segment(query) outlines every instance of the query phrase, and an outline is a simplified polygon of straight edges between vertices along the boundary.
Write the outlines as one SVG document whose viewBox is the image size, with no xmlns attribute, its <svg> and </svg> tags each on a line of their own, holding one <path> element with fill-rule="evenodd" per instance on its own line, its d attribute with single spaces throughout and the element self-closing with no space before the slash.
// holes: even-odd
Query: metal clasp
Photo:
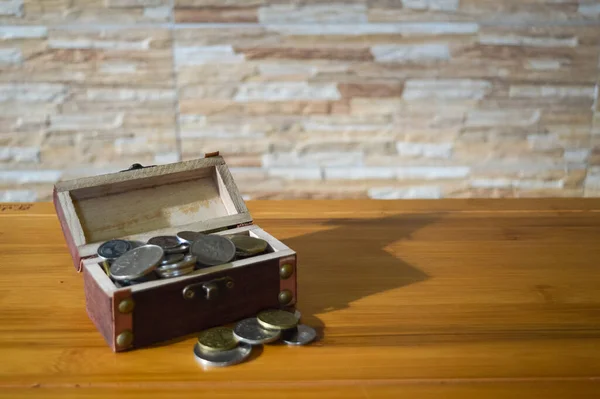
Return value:
<svg viewBox="0 0 600 399">
<path fill-rule="evenodd" d="M 121 171 L 121 172 L 130 171 L 134 170 L 147 168 L 156 166 L 157 165 L 152 165 L 144 166 L 138 163 L 133 163 L 128 169 L 122 170 Z"/>
<path fill-rule="evenodd" d="M 214 300 L 234 287 L 234 282 L 232 278 L 228 277 L 222 277 L 224 278 L 215 279 L 210 281 L 193 284 L 186 286 L 182 291 L 184 299 L 189 300 L 201 297 L 210 300 Z"/>
</svg>

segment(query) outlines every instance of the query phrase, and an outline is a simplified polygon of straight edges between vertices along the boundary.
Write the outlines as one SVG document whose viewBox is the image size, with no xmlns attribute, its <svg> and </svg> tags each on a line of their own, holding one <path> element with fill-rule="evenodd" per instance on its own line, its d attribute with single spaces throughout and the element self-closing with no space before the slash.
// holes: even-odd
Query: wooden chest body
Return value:
<svg viewBox="0 0 600 399">
<path fill-rule="evenodd" d="M 83 274 L 87 313 L 114 352 L 145 346 L 197 332 L 203 329 L 232 322 L 253 315 L 264 308 L 291 307 L 296 303 L 296 255 L 294 251 L 254 224 L 223 159 L 219 155 L 196 160 L 127 171 L 58 183 L 54 191 L 54 203 L 75 267 Z M 108 240 L 119 238 L 143 242 L 156 235 L 171 235 L 184 230 L 211 232 L 222 235 L 243 234 L 265 239 L 269 244 L 268 253 L 198 270 L 189 275 L 140 283 L 128 287 L 118 288 L 105 273 L 96 252 L 99 245 Z M 202 287 L 208 282 L 217 287 L 216 295 L 208 299 Z M 286 273 L 280 273 L 285 264 Z"/>
</svg>

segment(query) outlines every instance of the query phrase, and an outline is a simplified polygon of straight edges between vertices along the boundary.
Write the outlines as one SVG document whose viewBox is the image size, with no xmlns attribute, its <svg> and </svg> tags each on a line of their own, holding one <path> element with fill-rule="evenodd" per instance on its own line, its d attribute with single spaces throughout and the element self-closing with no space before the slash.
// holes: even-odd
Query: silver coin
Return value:
<svg viewBox="0 0 600 399">
<path fill-rule="evenodd" d="M 170 254 L 182 253 L 184 254 L 188 252 L 190 248 L 190 245 L 186 243 L 187 244 L 182 244 L 179 246 L 175 248 L 167 249 L 165 249 L 165 253 Z"/>
<path fill-rule="evenodd" d="M 132 249 L 132 245 L 129 241 L 121 240 L 112 240 L 105 242 L 99 247 L 97 252 L 99 256 L 105 260 L 112 260 L 117 258 L 124 254 L 128 251 Z"/>
<path fill-rule="evenodd" d="M 265 330 L 259 324 L 257 319 L 254 317 L 245 319 L 237 323 L 233 330 L 234 337 L 239 341 L 254 345 L 259 345 L 275 341 L 281 337 L 281 331 Z"/>
<path fill-rule="evenodd" d="M 299 324 L 296 328 L 284 331 L 282 335 L 282 341 L 289 345 L 305 345 L 313 341 L 316 337 L 316 332 L 313 328 L 303 324 Z"/>
<path fill-rule="evenodd" d="M 173 249 L 179 247 L 181 243 L 176 236 L 157 236 L 149 239 L 147 244 L 157 245 L 164 249 L 164 250 L 168 250 Z"/>
<path fill-rule="evenodd" d="M 161 272 L 157 272 L 158 276 L 162 278 L 172 278 L 182 276 L 191 273 L 194 269 L 194 267 L 189 267 L 191 268 L 180 269 L 169 271 Z"/>
<path fill-rule="evenodd" d="M 128 280 L 134 280 L 139 279 L 149 274 L 156 269 L 164 255 L 163 249 L 156 245 L 145 245 L 133 249 L 127 252 L 112 262 L 110 269 L 110 274 L 112 278 L 119 281 Z"/>
<path fill-rule="evenodd" d="M 178 232 L 176 235 L 181 242 L 190 244 L 201 236 L 205 235 L 204 234 L 199 232 L 189 231 L 181 231 L 183 232 Z"/>
<path fill-rule="evenodd" d="M 197 258 L 191 255 L 187 255 L 180 261 L 169 264 L 162 265 L 157 268 L 157 271 L 162 272 L 166 272 L 175 270 L 186 269 L 190 267 L 194 268 L 196 266 Z"/>
<path fill-rule="evenodd" d="M 235 349 L 223 351 L 208 352 L 201 349 L 198 344 L 194 344 L 194 353 L 196 360 L 204 366 L 219 367 L 224 367 L 240 363 L 249 357 L 252 351 L 252 345 L 241 342 Z"/>
<path fill-rule="evenodd" d="M 200 237 L 191 244 L 191 253 L 197 257 L 198 261 L 201 265 L 210 266 L 218 265 L 232 261 L 234 259 L 236 250 L 234 243 L 230 240 L 224 237 L 216 235 L 205 235 Z"/>
<path fill-rule="evenodd" d="M 162 261 L 161 260 L 161 265 L 166 265 L 171 264 L 182 261 L 185 257 L 185 255 L 183 254 L 165 254 L 165 255 Z"/>
</svg>

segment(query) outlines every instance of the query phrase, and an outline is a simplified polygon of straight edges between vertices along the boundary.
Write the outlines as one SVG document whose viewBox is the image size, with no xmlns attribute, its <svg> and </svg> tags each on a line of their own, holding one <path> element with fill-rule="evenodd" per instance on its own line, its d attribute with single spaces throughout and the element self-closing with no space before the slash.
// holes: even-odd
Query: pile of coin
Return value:
<svg viewBox="0 0 600 399">
<path fill-rule="evenodd" d="M 146 243 L 138 243 L 130 241 L 117 239 L 108 241 L 99 246 L 97 253 L 103 262 L 101 264 L 105 271 L 118 286 L 125 286 L 160 278 L 173 278 L 191 273 L 195 270 L 207 267 L 219 265 L 233 261 L 263 254 L 269 250 L 269 245 L 265 240 L 241 234 L 225 236 L 189 231 L 183 231 L 174 236 L 159 236 L 153 237 Z"/>
<path fill-rule="evenodd" d="M 266 310 L 261 312 L 255 317 L 245 319 L 237 323 L 233 329 L 226 327 L 217 327 L 206 330 L 200 333 L 193 350 L 195 358 L 204 366 L 221 367 L 233 365 L 245 361 L 251 354 L 253 346 L 270 343 L 280 340 L 289 345 L 305 345 L 313 341 L 316 337 L 316 330 L 306 325 L 300 324 L 300 312 L 292 313 L 281 310 Z"/>
</svg>

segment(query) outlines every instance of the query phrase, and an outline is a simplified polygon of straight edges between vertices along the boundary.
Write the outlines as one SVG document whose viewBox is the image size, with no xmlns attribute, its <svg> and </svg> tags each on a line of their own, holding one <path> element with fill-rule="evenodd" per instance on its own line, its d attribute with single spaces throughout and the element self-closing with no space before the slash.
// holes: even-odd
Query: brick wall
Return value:
<svg viewBox="0 0 600 399">
<path fill-rule="evenodd" d="M 135 162 L 150 164 L 190 159 L 218 149 L 224 154 L 243 193 L 249 198 L 425 198 L 462 197 L 600 196 L 600 112 L 598 82 L 600 75 L 600 0 L 364 0 L 342 1 L 307 0 L 294 2 L 265 0 L 0 0 L 0 201 L 48 200 L 55 181 L 119 170 Z"/>
</svg>

